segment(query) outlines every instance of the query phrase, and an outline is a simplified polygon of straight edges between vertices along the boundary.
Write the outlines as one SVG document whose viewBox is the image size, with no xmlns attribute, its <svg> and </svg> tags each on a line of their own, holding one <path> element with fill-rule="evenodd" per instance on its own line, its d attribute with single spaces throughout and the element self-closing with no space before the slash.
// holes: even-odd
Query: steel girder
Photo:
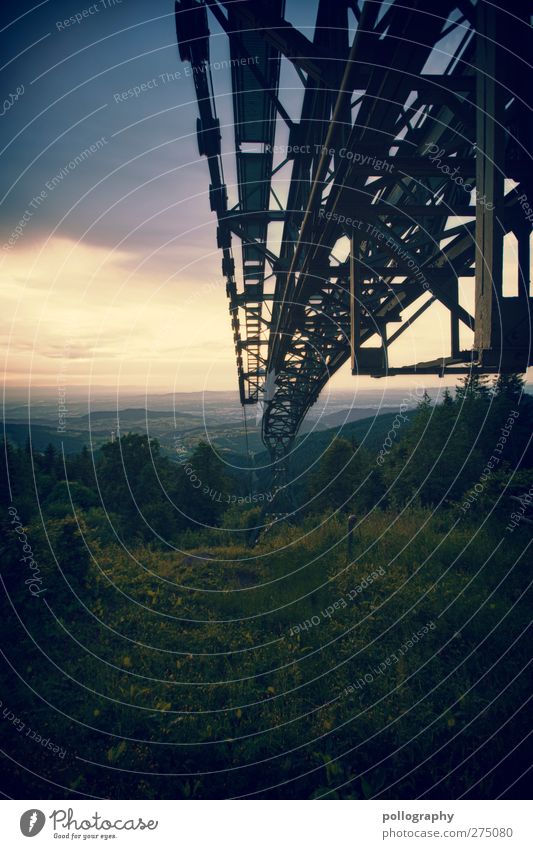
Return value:
<svg viewBox="0 0 533 849">
<path fill-rule="evenodd" d="M 200 110 L 199 148 L 208 158 L 217 217 L 235 338 L 241 402 L 264 402 L 263 439 L 280 468 L 306 413 L 332 374 L 351 356 L 353 372 L 378 376 L 388 373 L 454 373 L 473 368 L 484 371 L 522 371 L 531 363 L 531 302 L 528 271 L 530 226 L 522 197 L 533 198 L 529 147 L 532 110 L 528 70 L 530 29 L 523 1 L 506 3 L 506 13 L 482 0 L 435 0 L 434 4 L 405 0 L 400 4 L 319 0 L 315 34 L 311 41 L 284 19 L 283 3 L 252 0 L 234 3 L 183 1 L 177 4 L 180 51 L 192 63 Z M 205 90 L 209 52 L 206 7 L 230 37 L 239 200 L 229 211 L 220 177 L 220 142 L 212 91 Z M 391 370 L 388 364 L 388 348 L 436 301 L 445 306 L 450 316 L 450 357 Z M 292 169 L 285 202 L 275 209 L 272 196 L 272 146 L 276 138 L 276 118 L 289 130 L 286 160 L 277 168 Z M 278 97 L 280 56 L 290 59 L 302 79 L 303 96 L 299 120 L 292 119 Z M 517 236 L 521 278 L 517 297 L 503 298 L 502 254 L 504 236 L 511 231 Z M 458 301 L 458 278 L 475 277 L 475 308 L 473 316 Z M 238 286 L 231 251 L 231 235 L 241 239 L 243 274 Z M 276 255 L 268 248 L 269 224 L 282 221 L 281 247 Z M 460 350 L 460 322 L 476 333 L 472 350 Z M 336 248 L 346 236 L 351 248 L 342 261 L 335 258 Z M 250 55 L 257 57 L 253 65 L 239 66 Z M 202 20 L 187 30 L 184 20 Z M 515 15 L 513 28 L 508 27 L 508 13 Z M 251 152 L 246 148 L 252 141 L 260 147 Z M 211 148 L 203 139 L 211 132 Z M 401 314 L 413 306 L 409 319 Z"/>
</svg>

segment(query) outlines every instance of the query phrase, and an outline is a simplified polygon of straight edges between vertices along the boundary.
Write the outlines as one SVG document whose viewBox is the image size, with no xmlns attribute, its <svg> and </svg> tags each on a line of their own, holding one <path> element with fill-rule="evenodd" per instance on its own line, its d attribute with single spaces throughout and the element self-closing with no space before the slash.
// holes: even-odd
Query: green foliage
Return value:
<svg viewBox="0 0 533 849">
<path fill-rule="evenodd" d="M 207 445 L 198 446 L 188 464 L 196 476 L 161 456 L 157 442 L 130 433 L 96 453 L 82 452 L 64 460 L 4 445 L 10 476 L 5 468 L 0 494 L 5 508 L 14 500 L 45 589 L 43 598 L 33 598 L 24 582 L 29 568 L 21 560 L 21 544 L 4 509 L 1 557 L 9 614 L 0 619 L 0 638 L 12 668 L 2 698 L 13 712 L 69 751 L 60 762 L 36 744 L 24 751 L 25 772 L 15 767 L 10 792 L 23 798 L 56 798 L 58 782 L 72 792 L 105 798 L 222 798 L 257 793 L 258 798 L 456 798 L 474 786 L 480 798 L 496 798 L 527 766 L 520 745 L 531 725 L 524 709 L 530 689 L 521 672 L 529 661 L 526 553 L 529 529 L 521 524 L 501 542 L 510 509 L 508 496 L 530 487 L 532 476 L 528 447 L 532 405 L 513 376 L 499 379 L 490 391 L 480 382 L 470 382 L 436 408 L 424 398 L 378 467 L 375 453 L 339 438 L 317 463 L 309 494 L 318 495 L 297 524 L 278 523 L 250 550 L 242 534 L 261 521 L 261 507 L 231 503 L 231 495 L 244 492 Z M 473 534 L 472 511 L 463 516 L 457 506 L 476 483 L 512 410 L 518 412 L 498 464 L 476 501 L 476 520 L 483 532 Z M 349 561 L 345 535 L 348 510 L 362 519 Z M 22 738 L 4 723 L 4 749 L 16 762 Z M 436 625 L 416 641 L 410 638 L 429 623 Z M 386 486 L 391 507 L 382 500 Z"/>
<path fill-rule="evenodd" d="M 72 512 L 72 504 L 75 509 L 87 510 L 98 505 L 98 496 L 93 490 L 81 483 L 74 481 L 70 483 L 66 481 L 59 481 L 52 489 L 45 502 L 45 507 L 47 514 L 56 516 L 67 515 Z"/>
<path fill-rule="evenodd" d="M 353 441 L 342 438 L 335 438 L 318 463 L 316 471 L 311 475 L 307 493 L 310 504 L 310 509 L 314 512 L 331 511 L 354 512 L 359 515 L 366 512 L 378 501 L 383 492 L 383 486 L 379 469 L 372 465 L 372 456 Z"/>
<path fill-rule="evenodd" d="M 200 442 L 195 448 L 190 459 L 181 472 L 179 483 L 179 497 L 187 524 L 199 527 L 217 525 L 232 496 L 235 492 L 235 484 L 226 473 L 224 464 L 219 458 L 212 446 L 204 442 Z"/>
<path fill-rule="evenodd" d="M 516 709 L 527 697 L 527 682 L 518 675 L 529 655 L 525 632 L 529 619 L 527 605 L 520 598 L 528 580 L 523 557 L 524 531 L 517 530 L 496 561 L 490 557 L 499 536 L 492 526 L 472 544 L 472 533 L 464 523 L 450 536 L 448 523 L 421 508 L 402 512 L 375 512 L 362 523 L 356 561 L 348 567 L 342 542 L 343 522 L 323 516 L 302 527 L 280 527 L 276 537 L 266 538 L 253 553 L 241 544 L 217 546 L 207 531 L 201 548 L 165 555 L 144 545 L 125 551 L 120 545 L 93 543 L 83 580 L 72 581 L 72 570 L 79 564 L 80 538 L 73 520 L 55 520 L 47 525 L 57 557 L 73 589 L 61 577 L 35 527 L 27 529 L 46 581 L 47 600 L 59 622 L 26 593 L 15 570 L 8 586 L 21 617 L 33 629 L 51 662 L 43 663 L 27 635 L 13 621 L 0 623 L 0 631 L 11 661 L 31 678 L 32 687 L 53 705 L 49 710 L 15 679 L 9 693 L 10 708 L 67 748 L 68 758 L 60 765 L 63 785 L 104 798 L 222 798 L 258 791 L 260 798 L 370 798 L 381 792 L 389 799 L 414 798 L 438 783 L 438 798 L 455 798 L 486 773 L 480 796 L 491 799 L 505 786 L 506 776 L 491 768 L 527 733 L 528 717 Z M 54 764 L 38 746 L 27 752 L 25 762 L 37 774 L 54 778 Z M 372 571 L 378 576 L 356 597 L 327 617 L 323 612 L 339 598 L 346 598 Z M 399 649 L 430 621 L 436 626 L 399 656 Z M 457 774 L 452 767 L 474 748 L 480 752 Z M 320 624 L 295 633 L 295 626 L 314 617 Z M 76 754 L 101 765 L 96 769 L 85 763 L 81 773 Z M 5 739 L 8 752 L 19 743 L 12 733 Z M 57 792 L 53 785 L 36 794 L 41 798 Z M 31 773 L 20 777 L 32 789 Z M 370 683 L 355 686 L 366 674 Z M 493 693 L 500 695 L 486 712 Z M 190 587 L 210 589 L 209 596 Z M 196 774 L 170 778 L 175 772 Z M 492 735 L 491 747 L 481 745 Z"/>
<path fill-rule="evenodd" d="M 457 389 L 454 400 L 448 392 L 443 404 L 433 408 L 427 398 L 420 403 L 411 425 L 392 447 L 383 466 L 383 474 L 392 502 L 400 506 L 417 500 L 424 505 L 431 506 L 446 503 L 459 502 L 466 492 L 478 483 L 486 465 L 494 453 L 510 415 L 514 412 L 510 433 L 493 467 L 504 475 L 500 479 L 509 481 L 515 470 L 531 468 L 533 463 L 530 441 L 531 423 L 533 415 L 533 399 L 523 393 L 523 382 L 519 375 L 501 376 L 490 389 L 483 378 L 476 374 L 463 379 Z"/>
<path fill-rule="evenodd" d="M 314 495 L 317 510 L 323 511 L 329 507 L 333 510 L 340 508 L 348 509 L 348 504 L 361 481 L 362 473 L 362 465 L 359 458 L 349 442 L 342 438 L 337 438 L 331 443 L 321 460 L 317 472 L 312 476 L 310 489 Z"/>
</svg>

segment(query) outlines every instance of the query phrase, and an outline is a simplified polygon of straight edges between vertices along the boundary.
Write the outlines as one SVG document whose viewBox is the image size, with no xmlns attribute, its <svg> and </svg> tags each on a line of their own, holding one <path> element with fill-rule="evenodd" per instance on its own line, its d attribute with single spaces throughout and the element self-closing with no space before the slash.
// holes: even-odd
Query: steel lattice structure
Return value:
<svg viewBox="0 0 533 849">
<path fill-rule="evenodd" d="M 533 200 L 532 170 L 528 144 L 531 138 L 530 11 L 524 1 L 508 0 L 504 11 L 483 0 L 451 0 L 380 2 L 365 0 L 320 0 L 312 40 L 285 20 L 285 0 L 246 0 L 225 3 L 214 0 L 180 0 L 175 5 L 180 58 L 191 63 L 198 102 L 198 147 L 210 166 L 210 205 L 218 220 L 217 238 L 229 297 L 242 404 L 264 403 L 263 438 L 279 470 L 307 412 L 328 380 L 351 356 L 353 373 L 381 376 L 391 374 L 524 371 L 531 362 L 530 240 Z M 231 67 L 238 202 L 230 209 L 222 170 L 221 132 L 210 74 L 209 15 L 228 36 Z M 436 301 L 449 311 L 449 356 L 390 369 L 388 348 Z M 280 63 L 283 57 L 291 62 L 303 85 L 300 114 L 293 119 L 279 97 Z M 508 233 L 516 235 L 520 271 L 517 294 L 503 297 L 503 247 Z M 472 278 L 474 310 L 460 305 L 458 278 Z M 472 349 L 460 350 L 460 323 L 475 332 Z M 281 202 L 272 183 L 278 172 L 286 174 L 287 190 Z M 235 237 L 241 244 L 242 266 L 238 281 L 232 247 Z M 275 224 L 282 229 L 279 251 L 271 250 L 269 239 Z M 273 153 L 279 148 L 287 154 L 274 169 Z M 335 258 L 345 240 L 350 240 L 344 258 Z"/>
</svg>

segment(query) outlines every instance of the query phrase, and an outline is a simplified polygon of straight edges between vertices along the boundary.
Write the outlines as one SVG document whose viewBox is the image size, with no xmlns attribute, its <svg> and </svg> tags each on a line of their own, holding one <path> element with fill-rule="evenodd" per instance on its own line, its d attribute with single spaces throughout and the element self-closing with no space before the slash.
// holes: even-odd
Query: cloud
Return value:
<svg viewBox="0 0 533 849">
<path fill-rule="evenodd" d="M 178 390 L 195 389 L 206 380 L 213 368 L 217 387 L 234 388 L 235 374 L 232 336 L 224 285 L 181 270 L 175 254 L 173 272 L 169 277 L 158 263 L 142 262 L 145 256 L 124 251 L 114 251 L 62 238 L 56 238 L 39 245 L 21 245 L 3 257 L 4 286 L 0 335 L 6 348 L 10 383 L 25 382 L 53 385 L 60 371 L 64 380 L 83 385 L 127 383 L 142 386 L 148 380 L 158 387 L 173 387 L 176 380 Z"/>
</svg>

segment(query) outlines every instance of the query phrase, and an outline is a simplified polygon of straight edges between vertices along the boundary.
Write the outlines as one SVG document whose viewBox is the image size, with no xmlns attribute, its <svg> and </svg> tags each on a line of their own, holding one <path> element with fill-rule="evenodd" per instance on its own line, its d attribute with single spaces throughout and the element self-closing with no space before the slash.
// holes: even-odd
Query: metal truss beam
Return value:
<svg viewBox="0 0 533 849">
<path fill-rule="evenodd" d="M 228 210 L 222 173 L 214 97 L 203 70 L 194 74 L 200 112 L 199 145 L 210 167 L 212 209 L 216 212 L 234 332 L 241 402 L 264 404 L 263 438 L 280 470 L 304 417 L 333 373 L 350 358 L 354 374 L 453 374 L 468 371 L 521 371 L 531 363 L 532 304 L 529 276 L 530 227 L 522 201 L 533 198 L 530 147 L 533 109 L 529 71 L 531 29 L 522 1 L 508 0 L 505 11 L 483 0 L 474 5 L 467 0 L 405 0 L 400 4 L 319 0 L 314 37 L 307 37 L 286 20 L 283 0 L 242 0 L 238 3 L 195 0 L 182 0 L 176 6 L 193 24 L 177 28 L 182 56 L 207 67 L 209 56 L 208 8 L 229 37 L 231 60 L 259 56 L 253 69 L 232 71 L 238 187 L 238 205 Z M 449 312 L 449 354 L 426 362 L 390 368 L 389 348 L 437 302 Z M 292 117 L 278 89 L 281 57 L 293 63 L 303 86 L 300 115 Z M 503 240 L 513 232 L 518 242 L 520 282 L 518 296 L 503 297 Z M 475 278 L 474 316 L 460 302 L 458 281 Z M 242 279 L 239 284 L 231 251 L 232 235 L 242 244 Z M 280 170 L 289 177 L 283 205 L 278 199 L 273 181 Z M 461 348 L 460 325 L 475 333 L 471 350 Z M 273 144 L 281 142 L 288 152 L 274 169 Z M 271 227 L 283 225 L 279 248 L 271 248 Z"/>
</svg>

